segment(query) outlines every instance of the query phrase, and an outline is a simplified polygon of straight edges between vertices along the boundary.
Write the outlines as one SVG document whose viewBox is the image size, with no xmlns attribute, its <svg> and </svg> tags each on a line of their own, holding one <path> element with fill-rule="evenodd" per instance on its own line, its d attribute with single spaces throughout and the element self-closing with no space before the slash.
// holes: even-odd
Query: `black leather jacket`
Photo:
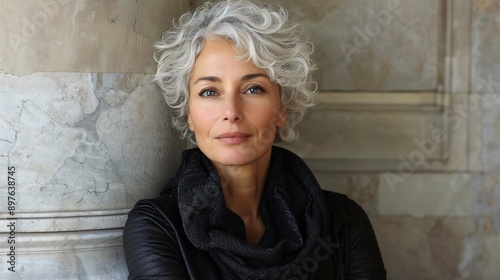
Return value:
<svg viewBox="0 0 500 280">
<path fill-rule="evenodd" d="M 208 254 L 195 248 L 186 237 L 182 225 L 176 198 L 172 191 L 159 198 L 139 201 L 129 215 L 124 231 L 124 249 L 129 272 L 129 279 L 221 279 L 217 267 Z M 332 240 L 327 240 L 341 245 L 332 247 L 332 256 L 319 264 L 317 279 L 386 279 L 386 274 L 375 235 L 367 216 L 361 207 L 344 195 L 328 191 L 324 191 L 325 198 L 330 207 Z M 282 279 L 300 279 L 296 277 Z"/>
</svg>

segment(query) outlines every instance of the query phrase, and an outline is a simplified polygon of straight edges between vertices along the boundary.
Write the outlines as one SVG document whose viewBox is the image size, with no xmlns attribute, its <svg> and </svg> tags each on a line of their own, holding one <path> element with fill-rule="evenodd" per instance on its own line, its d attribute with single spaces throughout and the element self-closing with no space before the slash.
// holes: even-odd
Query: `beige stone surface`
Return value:
<svg viewBox="0 0 500 280">
<path fill-rule="evenodd" d="M 498 55 L 498 50 L 500 47 L 500 27 L 499 6 L 498 1 L 490 0 L 483 0 L 481 1 L 474 1 L 473 6 L 471 34 L 471 48 L 470 52 L 471 60 L 471 77 L 470 86 L 471 94 L 469 98 L 470 104 L 474 104 L 476 109 L 471 111 L 471 116 L 469 128 L 469 148 L 470 154 L 469 169 L 472 171 L 497 171 L 500 167 L 500 147 L 498 144 L 498 138 L 500 134 L 499 128 L 497 124 L 499 119 L 498 110 L 498 105 L 500 105 L 500 59 Z"/>
<path fill-rule="evenodd" d="M 426 139 L 432 139 L 432 128 L 443 128 L 441 113 L 431 113 L 423 114 L 419 112 L 359 111 L 335 111 L 319 106 L 308 112 L 301 123 L 297 127 L 299 137 L 296 141 L 282 145 L 293 150 L 303 157 L 318 159 L 362 159 L 366 160 L 375 159 L 391 159 L 398 160 L 399 156 L 407 157 L 413 151 L 419 152 L 421 150 L 416 142 L 420 143 Z M 439 158 L 442 146 L 440 142 L 422 152 L 425 159 Z"/>
<path fill-rule="evenodd" d="M 461 172 L 466 171 L 469 165 L 468 158 L 468 122 L 471 116 L 469 112 L 467 96 L 469 87 L 470 19 L 470 1 L 458 1 L 443 13 L 442 20 L 448 20 L 449 26 L 446 30 L 447 37 L 444 58 L 445 62 L 439 74 L 444 82 L 437 106 L 430 108 L 423 106 L 379 106 L 368 104 L 354 108 L 347 106 L 338 106 L 331 108 L 316 108 L 310 111 L 298 128 L 302 135 L 297 142 L 292 143 L 289 147 L 314 164 L 314 169 L 338 171 L 399 171 L 413 152 L 415 157 L 423 150 L 414 143 L 419 140 L 431 139 L 433 130 L 438 129 L 447 136 L 447 140 L 441 143 L 431 142 L 436 147 L 423 164 L 413 164 L 412 171 L 450 171 Z M 356 96 L 357 91 L 350 94 Z M 330 61 L 333 65 L 336 61 Z"/>
<path fill-rule="evenodd" d="M 493 93 L 475 93 L 469 97 L 470 103 L 474 105 L 475 110 L 471 109 L 470 130 L 470 146 L 471 170 L 482 171 L 496 171 L 500 169 L 500 143 L 498 139 L 500 136 L 500 127 L 497 125 L 500 120 L 500 114 L 498 110 L 500 103 L 500 95 Z"/>
<path fill-rule="evenodd" d="M 14 73 L 18 74 L 36 72 L 104 72 L 153 73 L 156 68 L 153 57 L 153 45 L 161 36 L 162 32 L 171 27 L 172 20 L 188 8 L 189 1 L 161 0 L 124 1 L 114 0 L 101 1 L 83 0 L 79 1 L 57 0 L 38 1 L 34 0 L 1 0 L 0 5 L 1 16 L 0 21 L 0 72 Z"/>
<path fill-rule="evenodd" d="M 477 262 L 476 269 L 472 273 L 471 279 L 477 277 L 477 279 L 497 279 L 499 274 L 498 257 L 498 253 L 500 250 L 500 235 L 497 231 L 496 233 L 483 234 L 480 242 L 481 254 L 478 255 L 475 261 Z"/>
<path fill-rule="evenodd" d="M 321 90 L 352 90 L 369 91 L 392 90 L 428 90 L 437 88 L 438 62 L 439 29 L 434 27 L 439 23 L 439 1 L 416 1 L 400 0 L 368 1 L 364 0 L 346 1 L 298 0 L 294 1 L 277 1 L 290 10 L 291 17 L 300 19 L 308 35 L 316 46 L 315 59 L 318 63 L 319 69 L 317 76 Z M 427 45 L 422 49 L 420 45 Z"/>
<path fill-rule="evenodd" d="M 477 105 L 475 110 L 470 110 L 470 117 L 467 121 L 468 129 L 467 134 L 469 139 L 468 144 L 468 170 L 472 172 L 480 172 L 487 169 L 489 165 L 485 165 L 484 159 L 483 157 L 484 153 L 483 146 L 483 126 L 487 125 L 488 122 L 485 123 L 483 118 L 485 113 L 489 114 L 487 110 L 483 110 L 483 101 L 480 100 L 483 99 L 483 95 L 478 93 L 472 93 L 469 97 L 469 104 L 473 104 L 472 102 Z M 489 95 L 492 97 L 494 95 Z"/>
<path fill-rule="evenodd" d="M 465 268 L 460 271 L 458 265 L 464 257 L 467 240 L 475 231 L 473 218 L 425 218 L 421 219 L 412 217 L 376 217 L 371 218 L 388 274 L 388 279 L 413 279 L 417 280 L 426 279 L 489 279 L 487 278 L 461 278 L 471 268 Z M 472 255 L 473 259 L 478 252 L 476 248 L 465 252 Z"/>
<path fill-rule="evenodd" d="M 497 94 L 500 93 L 500 56 L 497 55 L 500 48 L 500 14 L 495 1 L 483 1 L 483 5 L 478 4 L 474 5 L 473 14 L 473 19 L 471 31 L 472 34 L 471 47 L 472 72 L 471 89 L 476 92 L 485 93 L 489 92 Z M 495 84 L 488 88 L 485 82 L 490 78 Z M 493 8 L 483 8 L 485 7 L 495 7 Z M 488 5 L 488 2 L 494 3 Z"/>
<path fill-rule="evenodd" d="M 490 172 L 477 175 L 474 182 L 475 192 L 475 198 L 473 208 L 474 215 L 477 220 L 477 228 L 483 231 L 487 231 L 500 232 L 500 173 L 496 172 Z"/>
<path fill-rule="evenodd" d="M 475 197 L 474 176 L 467 173 L 414 173 L 405 178 L 400 184 L 391 185 L 386 176 L 382 175 L 380 179 L 380 185 L 378 191 L 378 210 L 380 215 L 389 216 L 435 217 L 469 217 L 473 215 L 472 208 Z"/>
</svg>

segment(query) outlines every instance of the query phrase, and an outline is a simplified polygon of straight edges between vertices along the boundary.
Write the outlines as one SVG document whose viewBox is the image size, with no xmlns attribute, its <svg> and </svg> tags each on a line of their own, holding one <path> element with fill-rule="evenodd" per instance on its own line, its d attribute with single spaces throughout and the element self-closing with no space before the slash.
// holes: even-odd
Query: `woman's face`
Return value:
<svg viewBox="0 0 500 280">
<path fill-rule="evenodd" d="M 276 128 L 285 126 L 286 115 L 285 110 L 281 107 L 279 86 L 270 80 L 265 71 L 255 66 L 252 62 L 245 59 L 236 59 L 240 53 L 233 46 L 232 42 L 219 38 L 213 38 L 205 41 L 204 47 L 196 59 L 189 83 L 188 122 L 190 131 L 194 132 L 197 144 L 202 151 L 210 160 L 216 164 L 233 166 L 249 164 L 267 158 L 270 154 L 272 145 L 275 139 Z"/>
</svg>

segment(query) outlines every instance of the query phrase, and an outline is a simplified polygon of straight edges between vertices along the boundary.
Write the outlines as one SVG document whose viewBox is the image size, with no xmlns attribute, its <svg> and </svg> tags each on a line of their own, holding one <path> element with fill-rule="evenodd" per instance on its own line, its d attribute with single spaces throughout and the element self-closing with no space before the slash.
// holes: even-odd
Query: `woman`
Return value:
<svg viewBox="0 0 500 280">
<path fill-rule="evenodd" d="M 183 15 L 175 28 L 165 34 L 157 44 L 159 65 L 156 79 L 173 111 L 174 125 L 199 147 L 183 152 L 181 165 L 175 176 L 164 189 L 159 198 L 139 201 L 129 215 L 124 232 L 124 248 L 131 279 L 385 279 L 385 271 L 373 230 L 365 213 L 357 204 L 343 195 L 321 190 L 312 173 L 300 158 L 287 150 L 273 146 L 274 141 L 291 141 L 295 136 L 293 127 L 301 119 L 306 108 L 312 106 L 316 86 L 310 74 L 314 67 L 309 60 L 313 45 L 300 39 L 299 27 L 288 23 L 286 12 L 282 9 L 276 10 L 237 0 L 204 5 L 194 12 Z"/>
</svg>

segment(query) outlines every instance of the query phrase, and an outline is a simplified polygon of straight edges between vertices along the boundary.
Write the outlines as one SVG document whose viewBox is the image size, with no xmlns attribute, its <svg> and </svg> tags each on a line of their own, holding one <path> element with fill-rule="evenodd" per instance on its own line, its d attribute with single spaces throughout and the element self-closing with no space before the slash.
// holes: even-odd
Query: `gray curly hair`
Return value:
<svg viewBox="0 0 500 280">
<path fill-rule="evenodd" d="M 208 2 L 198 8 L 193 12 L 188 12 L 181 16 L 177 24 L 170 30 L 164 33 L 161 40 L 155 44 L 156 51 L 155 56 L 158 66 L 155 80 L 163 91 L 164 98 L 172 110 L 172 117 L 173 125 L 180 131 L 183 138 L 188 138 L 194 143 L 193 133 L 189 130 L 187 121 L 189 92 L 189 80 L 197 56 L 202 49 L 205 39 L 212 37 L 223 37 L 232 41 L 238 49 L 245 50 L 249 59 L 258 67 L 265 70 L 272 81 L 280 86 L 281 103 L 286 109 L 286 125 L 282 128 L 278 128 L 276 139 L 287 142 L 294 140 L 297 136 L 293 129 L 296 124 L 301 120 L 307 108 L 314 105 L 314 96 L 318 88 L 312 77 L 311 72 L 317 68 L 310 58 L 313 48 L 312 43 L 301 38 L 302 31 L 298 25 L 288 23 L 288 13 L 282 8 L 274 9 L 267 5 L 258 5 L 246 0 L 226 0 L 214 4 Z"/>
</svg>

